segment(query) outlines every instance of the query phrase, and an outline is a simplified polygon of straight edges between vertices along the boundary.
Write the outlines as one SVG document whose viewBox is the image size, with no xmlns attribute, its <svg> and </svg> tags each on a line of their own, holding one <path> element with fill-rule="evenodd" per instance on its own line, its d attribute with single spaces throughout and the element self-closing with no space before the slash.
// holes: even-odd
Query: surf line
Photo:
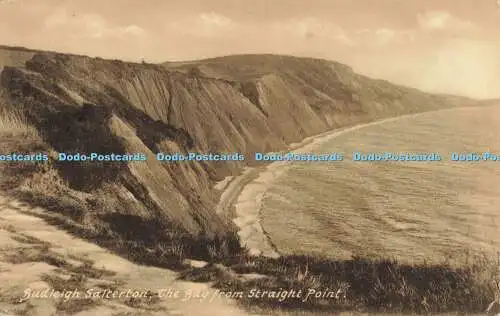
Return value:
<svg viewBox="0 0 500 316">
<path fill-rule="evenodd" d="M 233 221 L 239 229 L 238 233 L 241 243 L 249 249 L 251 255 L 260 255 L 270 257 L 278 257 L 280 256 L 278 247 L 271 241 L 270 234 L 262 227 L 261 220 L 263 209 L 262 203 L 266 192 L 271 184 L 285 172 L 290 163 L 289 161 L 277 161 L 271 163 L 264 168 L 260 167 L 247 167 L 244 173 L 233 178 L 231 182 L 223 193 L 223 195 L 232 196 L 232 201 L 222 201 L 227 205 L 234 205 L 235 211 L 235 217 Z M 408 118 L 415 118 L 426 115 L 457 110 L 481 108 L 483 106 L 462 106 L 402 115 L 364 123 L 339 128 L 324 132 L 317 135 L 308 137 L 298 143 L 289 145 L 288 152 L 298 153 L 310 150 L 344 134 L 362 129 Z"/>
</svg>

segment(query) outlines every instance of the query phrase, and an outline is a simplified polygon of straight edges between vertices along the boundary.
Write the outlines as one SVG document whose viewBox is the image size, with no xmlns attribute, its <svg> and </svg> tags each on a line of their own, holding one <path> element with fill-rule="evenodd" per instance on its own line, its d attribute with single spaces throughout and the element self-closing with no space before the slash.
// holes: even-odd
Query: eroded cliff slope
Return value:
<svg viewBox="0 0 500 316">
<path fill-rule="evenodd" d="M 470 104 L 474 101 L 463 98 L 427 94 L 419 91 L 358 75 L 347 66 L 332 61 L 269 55 L 240 55 L 186 63 L 140 64 L 54 53 L 35 53 L 23 66 L 6 63 L 0 77 L 4 110 L 21 114 L 39 133 L 43 147 L 53 155 L 57 152 L 87 153 L 92 152 L 134 153 L 139 152 L 149 154 L 148 162 L 114 163 L 64 163 L 51 159 L 45 166 L 31 171 L 9 187 L 18 186 L 27 195 L 49 205 L 63 196 L 72 214 L 67 215 L 80 224 L 101 229 L 112 234 L 154 241 L 156 230 L 147 225 L 154 223 L 164 229 L 194 235 L 214 235 L 226 233 L 231 227 L 213 212 L 219 195 L 213 188 L 215 182 L 240 171 L 250 161 L 234 162 L 197 162 L 167 163 L 154 160 L 156 152 L 240 152 L 251 158 L 253 152 L 277 151 L 306 137 L 338 127 L 397 115 Z M 46 180 L 49 173 L 60 181 Z M 57 184 L 57 190 L 46 189 Z"/>
</svg>

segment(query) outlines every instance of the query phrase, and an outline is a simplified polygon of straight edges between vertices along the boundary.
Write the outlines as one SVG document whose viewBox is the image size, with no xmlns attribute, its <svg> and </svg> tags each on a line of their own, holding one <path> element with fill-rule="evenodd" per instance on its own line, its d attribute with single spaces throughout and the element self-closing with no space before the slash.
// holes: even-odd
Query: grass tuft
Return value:
<svg viewBox="0 0 500 316">
<path fill-rule="evenodd" d="M 26 118 L 21 112 L 17 111 L 8 111 L 4 108 L 0 108 L 0 137 L 28 137 L 28 139 L 22 139 L 25 141 L 31 139 L 40 139 L 40 136 L 36 128 L 29 124 Z"/>
</svg>

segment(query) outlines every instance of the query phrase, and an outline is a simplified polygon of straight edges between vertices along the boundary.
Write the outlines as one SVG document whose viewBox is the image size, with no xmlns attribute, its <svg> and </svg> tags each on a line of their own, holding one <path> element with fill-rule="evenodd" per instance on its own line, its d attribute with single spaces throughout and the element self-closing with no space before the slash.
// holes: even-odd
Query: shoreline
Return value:
<svg viewBox="0 0 500 316">
<path fill-rule="evenodd" d="M 276 258 L 280 256 L 279 251 L 272 243 L 261 224 L 262 203 L 269 187 L 292 166 L 291 161 L 276 161 L 260 167 L 246 167 L 243 173 L 237 176 L 232 176 L 229 181 L 225 179 L 225 187 L 221 193 L 221 199 L 217 208 L 218 213 L 229 214 L 229 209 L 234 208 L 233 222 L 238 228 L 238 232 L 242 245 L 248 248 L 250 255 L 259 255 Z M 403 115 L 339 128 L 308 137 L 297 143 L 290 144 L 287 151 L 279 151 L 284 152 L 299 153 L 309 151 L 337 137 L 347 133 L 365 128 L 408 118 L 414 118 L 432 113 L 451 111 L 459 109 L 474 109 L 478 106 L 469 106 L 465 107 L 450 108 Z"/>
</svg>

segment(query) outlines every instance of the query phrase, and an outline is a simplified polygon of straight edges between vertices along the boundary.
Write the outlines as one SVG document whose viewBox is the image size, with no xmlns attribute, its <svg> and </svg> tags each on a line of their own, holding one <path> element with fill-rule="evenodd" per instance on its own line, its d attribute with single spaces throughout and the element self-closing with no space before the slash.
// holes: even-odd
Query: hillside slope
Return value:
<svg viewBox="0 0 500 316">
<path fill-rule="evenodd" d="M 244 153 L 249 159 L 255 151 L 274 151 L 284 149 L 289 144 L 334 128 L 398 115 L 471 104 L 473 100 L 429 94 L 356 74 L 348 66 L 324 60 L 268 55 L 241 55 L 187 63 L 168 63 L 161 65 L 126 63 L 120 61 L 44 52 L 37 52 L 20 68 L 18 64 L 6 65 L 0 75 L 4 112 L 21 114 L 39 132 L 41 149 L 51 152 L 92 153 L 145 153 L 149 155 L 148 162 L 114 163 L 63 163 L 52 159 L 42 166 L 30 168 L 17 182 L 2 183 L 4 188 L 16 191 L 25 198 L 64 213 L 75 222 L 115 237 L 154 242 L 166 233 L 214 237 L 232 230 L 231 226 L 214 213 L 214 208 L 219 196 L 213 185 L 227 176 L 238 172 L 252 161 L 166 163 L 155 160 L 154 155 L 159 152 L 215 152 Z M 35 151 L 28 146 L 2 139 L 4 152 L 19 150 Z M 47 180 L 49 174 L 58 180 Z"/>
<path fill-rule="evenodd" d="M 40 52 L 38 51 L 24 48 L 20 47 L 13 47 L 0 45 L 0 71 L 6 66 L 23 67 L 26 61 L 27 61 L 33 57 L 35 53 Z"/>
</svg>

